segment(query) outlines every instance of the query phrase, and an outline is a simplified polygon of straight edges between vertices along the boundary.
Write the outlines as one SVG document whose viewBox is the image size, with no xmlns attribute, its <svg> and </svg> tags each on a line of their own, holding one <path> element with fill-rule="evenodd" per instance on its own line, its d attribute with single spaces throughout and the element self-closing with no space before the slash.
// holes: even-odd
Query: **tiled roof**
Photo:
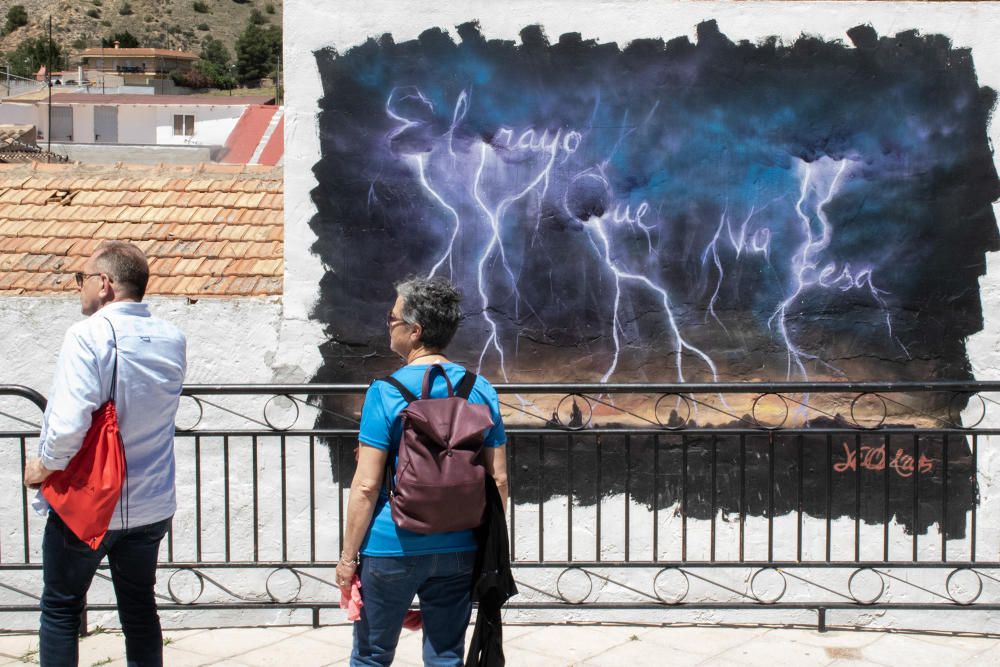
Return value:
<svg viewBox="0 0 1000 667">
<path fill-rule="evenodd" d="M 15 125 L 5 124 L 0 126 L 0 151 L 4 146 L 12 144 L 34 129 L 34 125 Z"/>
<path fill-rule="evenodd" d="M 99 166 L 95 165 L 0 165 L 0 294 L 31 294 L 76 293 L 71 273 L 80 270 L 100 242 L 114 239 L 134 241 L 149 256 L 151 276 L 147 294 L 192 296 L 260 296 L 281 294 L 283 274 L 283 177 L 281 168 L 226 165 Z"/>
</svg>

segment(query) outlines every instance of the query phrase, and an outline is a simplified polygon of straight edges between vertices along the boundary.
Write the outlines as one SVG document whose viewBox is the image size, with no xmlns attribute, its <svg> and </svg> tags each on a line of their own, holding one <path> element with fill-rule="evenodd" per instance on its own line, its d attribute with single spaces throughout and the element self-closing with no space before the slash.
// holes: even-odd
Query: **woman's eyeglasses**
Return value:
<svg viewBox="0 0 1000 667">
<path fill-rule="evenodd" d="M 395 325 L 407 322 L 402 318 L 396 317 L 390 310 L 386 317 L 386 325 L 388 329 L 392 329 Z"/>
</svg>

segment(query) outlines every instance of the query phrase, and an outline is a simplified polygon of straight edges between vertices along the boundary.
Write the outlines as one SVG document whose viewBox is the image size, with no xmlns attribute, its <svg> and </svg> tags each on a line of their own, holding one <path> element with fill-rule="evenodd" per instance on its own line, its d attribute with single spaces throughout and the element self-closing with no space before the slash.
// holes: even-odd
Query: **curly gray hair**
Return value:
<svg viewBox="0 0 1000 667">
<path fill-rule="evenodd" d="M 450 282 L 442 278 L 426 278 L 412 277 L 400 282 L 396 286 L 397 295 L 403 299 L 402 316 L 403 320 L 411 324 L 420 324 L 423 330 L 421 341 L 428 347 L 440 350 L 445 348 L 451 341 L 457 329 L 461 316 L 461 294 Z"/>
</svg>

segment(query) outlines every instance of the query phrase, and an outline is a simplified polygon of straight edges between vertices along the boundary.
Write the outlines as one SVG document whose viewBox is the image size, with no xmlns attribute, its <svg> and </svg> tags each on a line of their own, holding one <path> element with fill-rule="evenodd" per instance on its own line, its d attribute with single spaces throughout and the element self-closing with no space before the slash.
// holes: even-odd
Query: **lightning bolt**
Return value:
<svg viewBox="0 0 1000 667">
<path fill-rule="evenodd" d="M 795 205 L 795 211 L 801 223 L 804 239 L 792 261 L 795 280 L 792 293 L 781 302 L 768 321 L 769 328 L 776 320 L 779 335 L 786 349 L 786 378 L 791 379 L 793 365 L 798 369 L 803 379 L 808 379 L 808 374 L 802 360 L 807 359 L 819 361 L 842 375 L 842 372 L 796 346 L 788 332 L 787 321 L 788 308 L 793 304 L 810 284 L 806 278 L 807 272 L 816 269 L 815 254 L 829 245 L 830 237 L 830 229 L 824 208 L 833 198 L 837 192 L 839 181 L 847 166 L 847 160 L 841 160 L 836 173 L 823 199 L 816 207 L 816 214 L 821 226 L 821 233 L 818 239 L 813 237 L 813 227 L 810 217 L 803 212 L 802 207 L 808 195 L 816 163 L 801 163 L 805 176 L 801 178 L 799 197 Z"/>
<path fill-rule="evenodd" d="M 434 276 L 446 259 L 449 265 L 449 273 L 453 278 L 454 268 L 452 260 L 452 253 L 455 241 L 461 229 L 461 219 L 456 209 L 447 203 L 444 199 L 430 184 L 426 176 L 426 154 L 418 154 L 413 157 L 421 185 L 438 203 L 450 213 L 454 219 L 454 227 L 446 250 L 430 270 L 427 276 L 429 278 Z"/>
<path fill-rule="evenodd" d="M 794 366 L 803 379 L 809 379 L 803 360 L 814 360 L 843 376 L 843 371 L 798 347 L 789 333 L 787 321 L 789 308 L 810 288 L 837 289 L 844 292 L 854 289 L 865 289 L 884 313 L 888 335 L 909 356 L 905 347 L 892 332 L 891 316 L 883 294 L 889 294 L 875 286 L 872 267 L 866 267 L 854 272 L 850 263 L 845 263 L 839 274 L 833 261 L 821 266 L 820 253 L 828 248 L 832 239 L 833 229 L 825 209 L 838 193 L 843 176 L 848 166 L 848 159 L 836 161 L 836 172 L 826 187 L 816 175 L 817 170 L 828 168 L 820 162 L 808 163 L 800 162 L 800 191 L 794 208 L 804 239 L 790 262 L 794 277 L 792 291 L 778 306 L 768 321 L 769 328 L 775 325 L 786 350 L 786 378 L 791 379 Z M 809 215 L 802 210 L 812 190 L 822 197 L 815 207 L 814 217 Z M 813 217 L 818 223 L 818 230 L 814 226 Z"/>
<path fill-rule="evenodd" d="M 492 208 L 483 199 L 480 187 L 483 173 L 488 159 L 492 153 L 490 144 L 480 142 L 480 158 L 473 186 L 473 197 L 488 219 L 491 231 L 490 239 L 480 256 L 477 274 L 477 285 L 483 306 L 483 316 L 490 329 L 490 334 L 483 346 L 479 360 L 480 369 L 490 346 L 497 351 L 500 361 L 500 370 L 506 382 L 508 378 L 502 348 L 499 343 L 498 330 L 495 322 L 489 315 L 490 302 L 485 289 L 485 265 L 494 250 L 498 250 L 503 268 L 510 280 L 515 299 L 515 317 L 519 317 L 519 305 L 522 301 L 515 276 L 507 260 L 505 248 L 501 234 L 501 223 L 505 213 L 510 206 L 541 186 L 539 197 L 543 198 L 548 190 L 551 173 L 557 153 L 554 149 L 549 151 L 549 156 L 543 167 L 533 179 L 520 191 L 502 199 Z M 531 312 L 537 316 L 531 305 L 526 303 Z"/>
<path fill-rule="evenodd" d="M 621 281 L 629 281 L 639 283 L 660 296 L 667 322 L 675 341 L 677 377 L 679 382 L 685 382 L 683 370 L 683 353 L 686 349 L 701 358 L 711 371 L 714 381 L 718 381 L 718 370 L 711 358 L 701 350 L 691 344 L 682 336 L 671 307 L 669 295 L 664 288 L 654 283 L 646 276 L 627 272 L 620 269 L 611 257 L 609 241 L 602 218 L 592 217 L 586 224 L 587 230 L 597 236 L 602 248 L 602 260 L 615 278 L 614 317 L 614 331 L 615 353 L 611 365 L 600 382 L 607 382 L 616 368 L 620 351 L 620 343 L 617 335 L 618 327 L 618 308 L 621 296 Z"/>
</svg>

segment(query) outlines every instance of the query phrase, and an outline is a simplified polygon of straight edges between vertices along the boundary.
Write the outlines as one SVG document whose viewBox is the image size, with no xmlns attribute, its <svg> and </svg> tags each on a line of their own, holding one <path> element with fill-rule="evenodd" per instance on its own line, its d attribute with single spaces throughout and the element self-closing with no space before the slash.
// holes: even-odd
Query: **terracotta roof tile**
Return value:
<svg viewBox="0 0 1000 667">
<path fill-rule="evenodd" d="M 20 274 L 12 272 L 9 272 L 0 274 L 0 290 L 8 290 L 12 288 L 19 278 Z"/>
<path fill-rule="evenodd" d="M 282 275 L 284 262 L 282 258 L 276 259 L 259 259 L 255 260 L 252 272 L 261 276 L 273 276 Z"/>
<path fill-rule="evenodd" d="M 49 243 L 49 239 L 45 238 L 29 237 L 26 238 L 22 238 L 22 244 L 20 248 L 21 252 L 35 253 L 48 256 L 52 256 L 51 251 L 46 252 L 46 247 Z"/>
<path fill-rule="evenodd" d="M 92 255 L 100 243 L 97 239 L 80 239 L 74 244 L 71 250 L 73 255 L 88 258 Z"/>
<path fill-rule="evenodd" d="M 150 263 L 150 269 L 151 275 L 166 276 L 174 275 L 174 268 L 180 260 L 175 257 L 173 258 L 154 258 Z"/>
<path fill-rule="evenodd" d="M 233 282 L 231 287 L 232 291 L 238 294 L 247 295 L 252 294 L 258 281 L 258 277 L 237 277 Z"/>
<path fill-rule="evenodd" d="M 169 251 L 169 256 L 185 256 L 189 257 L 200 256 L 210 259 L 211 255 L 206 255 L 202 250 L 202 246 L 206 245 L 206 242 L 198 240 L 180 240 L 174 242 Z"/>
<path fill-rule="evenodd" d="M 281 294 L 283 291 L 283 279 L 282 275 L 277 277 L 271 277 L 261 278 L 256 285 L 256 290 L 258 294 L 264 295 Z"/>
<path fill-rule="evenodd" d="M 214 221 L 218 223 L 237 223 L 240 218 L 241 211 L 230 208 L 223 208 Z"/>
<path fill-rule="evenodd" d="M 200 267 L 202 273 L 212 276 L 219 276 L 225 274 L 237 273 L 230 267 L 234 263 L 232 259 L 208 259 Z"/>
<path fill-rule="evenodd" d="M 37 271 L 48 258 L 49 256 L 45 254 L 36 255 L 32 254 L 24 254 L 20 255 L 13 255 L 19 258 L 18 262 L 11 269 L 31 272 Z"/>
<path fill-rule="evenodd" d="M 0 237 L 0 253 L 12 253 L 18 248 L 21 242 L 20 237 Z"/>
<path fill-rule="evenodd" d="M 178 292 L 186 295 L 197 294 L 205 281 L 205 277 L 201 276 L 192 276 L 182 278 L 177 287 Z"/>
<path fill-rule="evenodd" d="M 231 277 L 223 277 L 212 277 L 207 280 L 202 287 L 201 294 L 206 295 L 212 295 L 224 293 L 223 284 L 227 281 L 231 281 L 235 278 Z"/>
<path fill-rule="evenodd" d="M 41 165 L 0 165 L 0 294 L 75 293 L 71 272 L 81 270 L 99 243 L 109 239 L 129 239 L 138 244 L 150 258 L 151 278 L 148 293 L 220 296 L 281 294 L 283 266 L 283 178 L 281 168 L 233 165 L 116 165 Z"/>
<path fill-rule="evenodd" d="M 175 266 L 175 273 L 182 275 L 197 275 L 199 272 L 199 267 L 205 262 L 205 258 L 185 258 L 179 260 Z"/>
<path fill-rule="evenodd" d="M 283 210 L 283 196 L 278 194 L 266 194 L 260 205 L 261 208 L 279 210 Z"/>
<path fill-rule="evenodd" d="M 55 272 L 64 270 L 65 266 L 69 264 L 71 260 L 67 257 L 54 255 L 48 255 L 48 259 L 39 267 L 44 271 Z"/>
</svg>

